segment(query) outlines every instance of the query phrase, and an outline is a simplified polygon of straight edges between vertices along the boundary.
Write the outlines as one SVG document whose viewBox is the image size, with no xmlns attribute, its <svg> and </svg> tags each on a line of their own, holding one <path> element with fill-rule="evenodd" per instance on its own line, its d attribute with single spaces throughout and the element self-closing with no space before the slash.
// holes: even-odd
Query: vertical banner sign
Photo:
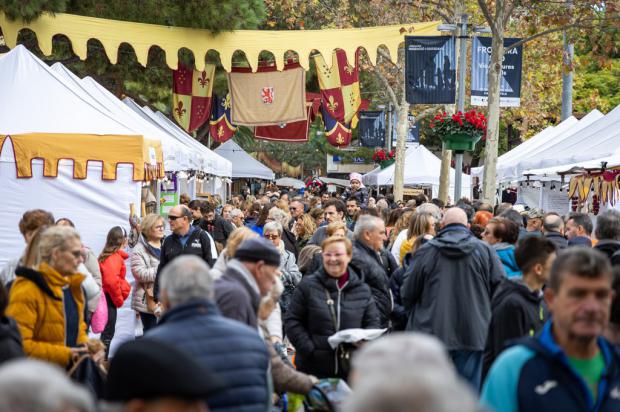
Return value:
<svg viewBox="0 0 620 412">
<path fill-rule="evenodd" d="M 420 140 L 419 129 L 419 123 L 415 121 L 415 117 L 409 113 L 408 118 L 408 125 L 409 123 L 408 133 L 406 139 L 406 147 L 409 147 L 414 144 L 419 144 Z M 397 123 L 398 117 L 396 113 L 393 113 L 392 118 L 392 146 L 396 148 L 397 140 Z"/>
<path fill-rule="evenodd" d="M 358 137 L 363 147 L 381 147 L 385 146 L 385 113 L 382 111 L 363 111 L 359 113 L 358 133 Z"/>
<path fill-rule="evenodd" d="M 475 106 L 488 106 L 488 70 L 491 58 L 491 50 L 492 38 L 488 37 L 473 37 L 472 55 L 471 98 L 471 104 Z M 520 106 L 520 94 L 522 70 L 522 46 L 518 46 L 506 52 L 503 59 L 502 66 L 502 73 L 500 85 L 500 107 L 516 107 Z M 506 48 L 521 40 L 517 38 L 508 38 L 504 40 L 504 47 Z"/>
<path fill-rule="evenodd" d="M 455 38 L 450 36 L 431 36 L 427 37 L 405 36 L 406 58 L 406 101 L 411 104 L 454 104 L 456 93 L 456 67 Z"/>
</svg>

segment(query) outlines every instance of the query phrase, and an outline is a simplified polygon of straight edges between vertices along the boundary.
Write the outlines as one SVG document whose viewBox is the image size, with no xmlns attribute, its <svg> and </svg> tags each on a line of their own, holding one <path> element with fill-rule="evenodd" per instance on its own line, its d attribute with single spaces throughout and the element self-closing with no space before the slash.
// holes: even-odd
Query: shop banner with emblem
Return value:
<svg viewBox="0 0 620 412">
<path fill-rule="evenodd" d="M 209 126 L 209 132 L 212 139 L 216 142 L 222 143 L 233 137 L 236 131 L 236 126 L 231 123 L 230 112 L 231 106 L 230 95 L 228 92 L 223 98 L 219 98 L 214 94 L 213 101 L 213 109 L 211 114 L 211 118 Z"/>
<path fill-rule="evenodd" d="M 474 37 L 472 45 L 471 104 L 475 106 L 488 106 L 488 70 L 491 58 L 491 51 L 492 37 Z M 520 95 L 522 71 L 522 55 L 523 49 L 521 45 L 505 52 L 502 67 L 502 73 L 500 85 L 500 107 L 516 107 L 520 106 Z M 504 47 L 507 48 L 522 39 L 516 38 L 508 38 L 504 40 Z"/>
<path fill-rule="evenodd" d="M 450 36 L 405 36 L 405 49 L 406 101 L 411 104 L 454 104 L 456 93 L 456 67 L 455 38 Z"/>
<path fill-rule="evenodd" d="M 361 146 L 368 147 L 381 147 L 385 146 L 386 138 L 385 140 L 386 132 L 385 112 L 381 111 L 364 111 L 359 113 L 358 136 Z"/>
<path fill-rule="evenodd" d="M 257 73 L 232 72 L 228 74 L 228 78 L 231 97 L 231 120 L 235 125 L 261 126 L 302 121 L 306 119 L 307 113 L 305 101 L 305 70 L 300 67 L 281 71 L 255 72 Z"/>
<path fill-rule="evenodd" d="M 189 133 L 193 132 L 209 120 L 211 112 L 211 105 L 213 82 L 215 74 L 215 66 L 210 64 L 206 65 L 205 70 L 201 71 L 195 70 L 179 64 L 178 69 L 173 71 L 173 107 L 172 109 L 174 118 L 179 125 Z"/>
</svg>

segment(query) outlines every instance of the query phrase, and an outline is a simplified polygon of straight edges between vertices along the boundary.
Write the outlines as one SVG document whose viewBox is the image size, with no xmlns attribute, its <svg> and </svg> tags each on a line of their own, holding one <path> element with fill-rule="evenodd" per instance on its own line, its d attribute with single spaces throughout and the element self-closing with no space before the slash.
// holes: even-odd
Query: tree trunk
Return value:
<svg viewBox="0 0 620 412">
<path fill-rule="evenodd" d="M 393 192 L 395 201 L 403 201 L 404 183 L 404 173 L 405 147 L 406 139 L 408 132 L 408 117 L 409 105 L 403 98 L 397 110 L 398 110 L 397 136 L 397 143 L 395 152 L 396 156 L 394 174 L 394 181 Z"/>
<path fill-rule="evenodd" d="M 500 122 L 500 84 L 502 69 L 502 63 L 504 52 L 504 29 L 501 19 L 496 19 L 497 31 L 494 35 L 492 41 L 492 51 L 488 77 L 488 119 L 486 140 L 484 158 L 484 168 L 482 194 L 483 201 L 495 204 L 496 186 L 497 175 L 496 172 L 498 152 L 498 145 Z"/>
<path fill-rule="evenodd" d="M 452 156 L 452 151 L 442 148 L 441 157 L 441 164 L 439 186 L 439 191 L 438 196 L 440 200 L 447 204 L 449 195 L 449 186 L 450 188 L 449 180 Z"/>
</svg>

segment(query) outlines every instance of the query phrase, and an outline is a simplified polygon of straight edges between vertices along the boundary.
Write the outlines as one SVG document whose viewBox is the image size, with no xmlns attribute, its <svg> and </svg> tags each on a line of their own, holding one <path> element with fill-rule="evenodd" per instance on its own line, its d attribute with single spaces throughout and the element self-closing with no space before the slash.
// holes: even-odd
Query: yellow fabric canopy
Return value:
<svg viewBox="0 0 620 412">
<path fill-rule="evenodd" d="M 15 158 L 18 178 L 27 178 L 32 177 L 32 168 L 31 163 L 33 159 L 44 159 L 44 177 L 58 177 L 58 162 L 62 159 L 73 160 L 74 172 L 72 176 L 76 179 L 86 179 L 88 161 L 97 161 L 103 163 L 102 180 L 116 180 L 116 167 L 120 164 L 133 164 L 133 180 L 138 181 L 153 180 L 164 176 L 162 147 L 160 141 L 147 139 L 141 136 L 123 135 L 58 134 L 50 133 L 30 133 L 32 134 L 0 135 L 0 152 L 7 138 L 12 141 Z"/>
<path fill-rule="evenodd" d="M 172 70 L 177 68 L 179 48 L 187 48 L 195 54 L 197 70 L 204 70 L 204 57 L 210 49 L 219 52 L 221 62 L 226 71 L 231 71 L 233 53 L 238 50 L 243 51 L 255 71 L 259 54 L 262 51 L 271 51 L 275 57 L 277 68 L 281 70 L 284 65 L 284 54 L 290 50 L 297 52 L 301 65 L 308 71 L 310 54 L 315 49 L 328 58 L 336 48 L 343 49 L 351 59 L 360 46 L 367 51 L 371 62 L 377 62 L 377 48 L 382 45 L 386 46 L 392 58 L 396 59 L 398 47 L 403 41 L 403 35 L 416 35 L 425 36 L 440 35 L 437 21 L 411 24 L 349 29 L 301 30 L 289 31 L 241 30 L 214 35 L 208 30 L 184 28 L 111 20 L 59 13 L 54 16 L 46 14 L 30 24 L 20 21 L 10 22 L 0 11 L 0 24 L 8 47 L 15 47 L 19 31 L 27 27 L 36 33 L 41 50 L 46 56 L 52 53 L 52 36 L 62 34 L 68 37 L 72 43 L 74 52 L 83 60 L 87 58 L 87 43 L 89 39 L 98 39 L 102 44 L 108 57 L 113 64 L 117 63 L 118 48 L 121 43 L 127 43 L 132 46 L 140 63 L 146 67 L 148 56 L 148 50 L 156 44 L 165 51 L 167 64 Z"/>
</svg>

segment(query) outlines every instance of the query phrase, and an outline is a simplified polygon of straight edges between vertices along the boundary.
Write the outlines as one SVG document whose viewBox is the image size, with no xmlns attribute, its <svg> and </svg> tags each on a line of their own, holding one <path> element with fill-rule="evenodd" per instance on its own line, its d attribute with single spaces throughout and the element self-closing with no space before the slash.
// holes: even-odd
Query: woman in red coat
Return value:
<svg viewBox="0 0 620 412">
<path fill-rule="evenodd" d="M 108 321 L 101 335 L 101 340 L 106 346 L 106 360 L 108 356 L 110 345 L 114 335 L 117 315 L 117 308 L 120 308 L 129 295 L 131 290 L 131 285 L 125 280 L 126 270 L 125 260 L 130 256 L 123 250 L 127 245 L 127 233 L 123 228 L 116 226 L 111 229 L 108 233 L 105 246 L 98 259 L 102 277 L 102 284 L 107 304 L 108 312 Z"/>
</svg>

